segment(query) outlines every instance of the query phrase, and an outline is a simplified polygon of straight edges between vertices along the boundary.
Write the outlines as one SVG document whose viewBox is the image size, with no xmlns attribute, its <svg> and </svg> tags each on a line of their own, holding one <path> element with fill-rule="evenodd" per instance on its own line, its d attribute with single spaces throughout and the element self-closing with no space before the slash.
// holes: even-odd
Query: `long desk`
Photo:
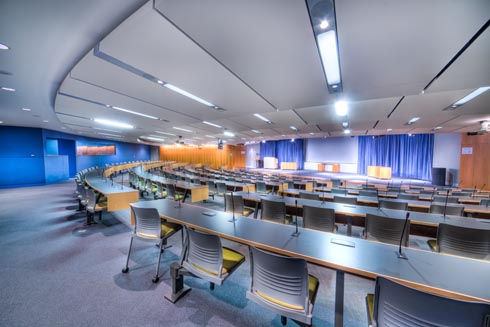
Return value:
<svg viewBox="0 0 490 327">
<path fill-rule="evenodd" d="M 487 279 L 490 274 L 490 262 L 406 248 L 402 251 L 407 255 L 408 261 L 396 257 L 397 246 L 363 240 L 340 235 L 299 228 L 300 233 L 298 237 L 293 237 L 294 226 L 273 223 L 245 217 L 236 217 L 235 222 L 229 222 L 233 215 L 191 205 L 183 205 L 179 208 L 172 200 L 156 200 L 152 201 L 139 202 L 137 206 L 156 208 L 162 218 L 242 244 L 255 246 L 265 250 L 289 256 L 304 258 L 308 262 L 336 270 L 335 323 L 337 327 L 343 325 L 344 272 L 375 279 L 379 275 L 422 290 L 445 296 L 461 299 L 490 302 L 490 284 Z"/>
<path fill-rule="evenodd" d="M 152 174 L 142 170 L 140 166 L 132 170 L 139 176 L 146 179 L 150 179 L 152 181 L 165 184 L 165 183 L 169 183 L 174 184 L 177 189 L 184 190 L 186 196 L 190 194 L 191 202 L 196 202 L 201 201 L 208 200 L 209 196 L 209 188 L 205 185 L 195 184 L 183 181 L 176 181 Z M 185 203 L 185 196 L 183 201 Z"/>
<path fill-rule="evenodd" d="M 377 166 L 368 166 L 367 169 L 367 176 L 373 177 L 381 179 L 391 179 L 391 167 Z"/>
<path fill-rule="evenodd" d="M 407 211 L 391 209 L 379 209 L 374 207 L 346 204 L 305 199 L 300 199 L 270 195 L 262 195 L 255 193 L 237 192 L 236 195 L 242 195 L 245 201 L 253 201 L 256 205 L 254 217 L 257 217 L 258 207 L 262 199 L 266 199 L 278 201 L 283 201 L 289 214 L 295 214 L 302 215 L 302 206 L 307 205 L 334 209 L 338 219 L 345 216 L 348 229 L 348 235 L 351 235 L 352 225 L 364 226 L 364 219 L 367 214 L 371 214 L 383 216 L 395 219 L 404 219 L 406 215 Z M 485 229 L 490 229 L 490 224 L 488 220 L 446 215 L 436 214 L 417 212 L 410 212 L 410 226 L 414 228 L 414 231 L 420 231 L 415 234 L 421 234 L 427 236 L 435 237 L 439 223 L 447 223 L 467 227 Z M 296 200 L 298 206 L 296 209 Z M 354 222 L 353 218 L 357 219 Z"/>
<path fill-rule="evenodd" d="M 95 190 L 100 193 L 107 197 L 107 211 L 113 211 L 120 210 L 129 208 L 129 203 L 135 202 L 139 201 L 139 192 L 133 189 L 122 185 L 117 183 L 114 183 L 110 180 L 106 178 L 101 177 L 99 171 L 95 170 L 90 172 L 85 175 L 85 180 L 88 185 Z"/>
</svg>

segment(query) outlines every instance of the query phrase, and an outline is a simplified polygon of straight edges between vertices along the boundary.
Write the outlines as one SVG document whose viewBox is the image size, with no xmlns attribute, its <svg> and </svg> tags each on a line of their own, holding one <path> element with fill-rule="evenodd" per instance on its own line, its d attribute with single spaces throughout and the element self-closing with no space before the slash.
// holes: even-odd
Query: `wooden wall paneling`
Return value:
<svg viewBox="0 0 490 327">
<path fill-rule="evenodd" d="M 246 159 L 245 150 L 244 146 L 225 145 L 222 150 L 218 150 L 217 147 L 209 147 L 203 146 L 199 148 L 198 147 L 182 146 L 162 146 L 160 149 L 160 160 L 175 161 L 189 163 L 196 163 L 206 165 L 210 165 L 212 168 L 217 169 L 222 166 L 228 169 L 239 168 L 244 168 Z"/>
<path fill-rule="evenodd" d="M 485 184 L 484 190 L 490 190 L 490 134 L 470 136 L 463 134 L 462 139 L 460 158 L 460 172 L 459 183 L 460 187 L 469 188 L 477 187 L 479 190 Z M 462 148 L 472 148 L 472 154 L 462 154 Z"/>
</svg>

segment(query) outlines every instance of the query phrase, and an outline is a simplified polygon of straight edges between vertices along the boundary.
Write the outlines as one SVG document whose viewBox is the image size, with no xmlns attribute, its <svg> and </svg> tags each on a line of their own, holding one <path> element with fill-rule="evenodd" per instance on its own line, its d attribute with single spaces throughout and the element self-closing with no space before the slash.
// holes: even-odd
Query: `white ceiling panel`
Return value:
<svg viewBox="0 0 490 327">
<path fill-rule="evenodd" d="M 119 26 L 102 41 L 100 45 L 101 51 L 145 72 L 150 74 L 161 80 L 174 85 L 210 102 L 236 114 L 237 112 L 246 113 L 268 111 L 273 110 L 273 108 L 219 63 L 152 8 L 152 1 L 148 3 Z"/>
<path fill-rule="evenodd" d="M 233 1 L 219 0 L 203 1 L 197 0 L 167 1 L 157 1 L 156 6 L 158 10 L 181 29 L 277 108 L 281 110 L 320 105 L 328 102 L 333 97 L 328 94 L 327 87 L 306 6 L 304 1 L 262 0 Z"/>
<path fill-rule="evenodd" d="M 399 0 L 386 1 L 382 0 L 361 1 L 357 0 L 336 1 L 336 12 L 344 93 L 351 99 L 385 98 L 395 96 L 418 94 L 439 72 L 489 18 L 488 0 L 472 0 L 468 1 L 452 0 L 411 1 Z"/>
</svg>

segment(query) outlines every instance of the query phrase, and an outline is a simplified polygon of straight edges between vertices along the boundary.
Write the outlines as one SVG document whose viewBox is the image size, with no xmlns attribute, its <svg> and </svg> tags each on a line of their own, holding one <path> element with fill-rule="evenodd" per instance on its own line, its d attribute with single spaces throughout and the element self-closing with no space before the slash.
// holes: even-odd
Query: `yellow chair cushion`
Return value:
<svg viewBox="0 0 490 327">
<path fill-rule="evenodd" d="M 290 304 L 276 299 L 257 291 L 257 294 L 262 297 L 269 301 L 278 305 L 284 307 L 294 310 L 304 310 L 304 307 Z M 312 275 L 309 275 L 309 302 L 312 303 L 314 295 L 315 295 L 319 285 L 319 282 L 318 278 Z"/>
<path fill-rule="evenodd" d="M 223 275 L 229 273 L 227 272 L 231 272 L 234 268 L 245 260 L 245 257 L 240 253 L 231 249 L 224 247 L 222 247 L 223 263 L 222 270 L 221 274 Z M 195 264 L 191 264 L 198 269 L 203 271 L 209 274 L 215 275 L 219 275 L 218 274 L 217 272 L 206 269 Z"/>
<path fill-rule="evenodd" d="M 369 322 L 371 325 L 374 320 L 374 294 L 368 294 L 366 297 L 366 301 L 368 313 L 369 319 L 370 320 Z"/>
<path fill-rule="evenodd" d="M 173 233 L 182 229 L 182 226 L 178 224 L 167 222 L 162 222 L 161 226 L 162 230 L 162 237 L 164 237 L 168 235 L 169 234 Z"/>
<path fill-rule="evenodd" d="M 254 214 L 254 210 L 250 208 L 244 208 L 244 210 L 243 215 L 247 217 L 248 216 L 252 214 L 253 212 Z"/>
<path fill-rule="evenodd" d="M 432 251 L 437 252 L 437 241 L 433 239 L 429 240 L 427 242 L 429 246 Z"/>
</svg>

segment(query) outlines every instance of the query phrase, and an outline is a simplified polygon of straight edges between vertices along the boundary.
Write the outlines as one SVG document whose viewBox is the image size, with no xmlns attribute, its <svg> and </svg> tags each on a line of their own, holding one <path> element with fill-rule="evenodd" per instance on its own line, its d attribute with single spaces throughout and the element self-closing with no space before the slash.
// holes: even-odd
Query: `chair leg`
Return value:
<svg viewBox="0 0 490 327">
<path fill-rule="evenodd" d="M 156 270 L 156 274 L 154 278 L 152 280 L 153 283 L 157 283 L 159 280 L 159 270 L 160 262 L 162 254 L 163 251 L 164 253 L 163 243 L 164 245 L 164 241 L 163 238 L 160 242 L 160 248 L 158 260 Z"/>
<path fill-rule="evenodd" d="M 122 270 L 122 273 L 127 273 L 129 269 L 128 268 L 129 259 L 131 251 L 133 239 L 133 238 L 132 236 L 130 240 L 130 244 L 129 248 L 126 262 L 125 266 Z"/>
<path fill-rule="evenodd" d="M 285 316 L 281 316 L 281 323 L 284 327 L 287 323 L 287 318 Z"/>
<path fill-rule="evenodd" d="M 210 282 L 210 290 L 212 290 L 212 292 L 215 288 L 215 284 L 212 282 Z"/>
<path fill-rule="evenodd" d="M 99 221 L 103 220 L 102 219 L 102 211 L 99 211 Z"/>
</svg>

